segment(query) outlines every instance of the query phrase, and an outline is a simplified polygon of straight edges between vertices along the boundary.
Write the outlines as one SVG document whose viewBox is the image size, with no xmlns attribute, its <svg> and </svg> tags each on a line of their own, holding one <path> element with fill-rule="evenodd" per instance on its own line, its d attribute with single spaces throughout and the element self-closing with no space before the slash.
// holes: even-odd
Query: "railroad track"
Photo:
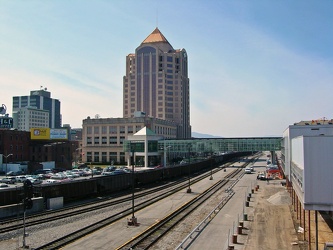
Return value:
<svg viewBox="0 0 333 250">
<path fill-rule="evenodd" d="M 121 204 L 122 203 L 130 202 L 132 199 L 129 194 L 127 197 L 117 198 L 119 199 L 110 198 L 106 200 L 80 205 L 75 206 L 54 211 L 47 211 L 40 214 L 29 216 L 26 220 L 25 226 L 28 227 L 67 218 L 74 216 L 80 215 L 108 207 Z M 173 190 L 175 186 L 184 187 L 184 180 L 166 184 L 165 185 L 145 191 L 135 195 L 135 199 L 137 199 L 148 196 L 152 194 L 156 195 L 156 192 L 163 191 L 170 189 Z M 11 220 L 0 223 L 4 225 L 0 230 L 0 234 L 6 233 L 12 231 L 22 228 L 22 224 L 17 224 L 20 219 Z M 146 200 L 146 202 L 154 201 L 155 197 Z M 196 181 L 200 181 L 199 177 Z"/>
<path fill-rule="evenodd" d="M 72 207 L 69 209 L 80 209 L 73 212 L 65 208 L 59 215 L 59 210 L 55 211 L 48 211 L 42 215 L 49 218 L 40 218 L 40 215 L 32 216 L 31 221 L 27 220 L 26 227 L 27 227 L 51 221 L 57 220 L 75 215 L 89 212 L 116 204 L 118 205 L 125 202 L 128 202 L 132 199 L 129 197 L 125 197 L 115 200 L 113 196 L 109 201 L 102 200 L 107 204 L 88 203 L 92 207 L 84 208 L 87 204 Z M 113 215 L 105 220 L 99 221 L 85 228 L 81 229 L 77 232 L 74 232 L 65 237 L 59 239 L 34 249 L 56 249 L 80 238 L 116 221 L 128 217 L 131 213 L 131 208 L 127 208 L 120 212 Z M 175 182 L 150 190 L 135 195 L 135 200 L 155 193 L 162 189 L 165 195 L 159 195 L 150 199 L 145 198 L 145 202 L 136 205 L 135 210 L 137 211 L 158 201 L 182 189 L 187 188 L 187 180 L 186 178 L 178 182 Z M 22 225 L 17 225 L 4 227 L 0 228 L 0 233 L 4 233 L 12 230 L 22 229 Z M 191 183 L 197 182 L 212 175 L 209 170 L 207 173 L 196 177 L 191 177 Z M 217 168 L 212 171 L 214 173 L 223 169 L 224 168 Z M 170 186 L 170 190 L 166 189 Z M 233 164 L 231 163 L 225 166 Z M 83 206 L 83 209 L 79 208 Z M 13 222 L 17 223 L 17 220 Z"/>
<path fill-rule="evenodd" d="M 230 173 L 223 179 L 219 181 L 207 189 L 202 193 L 171 213 L 167 216 L 161 220 L 151 226 L 143 232 L 121 246 L 116 249 L 118 250 L 133 249 L 148 249 L 151 247 L 176 225 L 179 223 L 196 209 L 218 191 L 223 187 L 225 187 L 230 181 L 230 179 L 234 179 L 235 177 L 243 175 L 242 169 L 237 169 Z"/>
<path fill-rule="evenodd" d="M 99 221 L 72 233 L 60 238 L 46 244 L 42 246 L 35 248 L 36 250 L 47 249 L 58 249 L 75 241 L 83 237 L 111 224 L 117 221 L 128 217 L 132 212 L 132 208 L 128 208 L 124 210 L 105 219 Z M 175 193 L 188 187 L 186 180 L 185 183 L 181 184 L 173 190 L 167 191 L 164 188 L 164 194 L 160 194 L 153 198 L 136 205 L 134 208 L 136 212 L 159 201 Z M 192 183 L 194 183 L 210 176 L 210 173 L 207 173 L 195 179 Z M 233 172 L 241 172 L 243 169 L 237 169 Z M 226 178 L 226 182 L 230 181 L 230 177 Z M 221 168 L 216 171 L 222 170 Z"/>
<path fill-rule="evenodd" d="M 130 202 L 132 199 L 131 195 L 132 193 L 131 191 L 126 193 L 126 197 L 123 197 L 124 193 L 121 193 L 115 196 L 107 198 L 102 199 L 98 201 L 88 202 L 83 204 L 79 204 L 56 210 L 48 211 L 32 215 L 26 217 L 25 227 L 27 228 L 32 226 L 55 221 L 87 213 L 112 206 Z M 155 200 L 158 192 L 162 191 L 171 193 L 176 192 L 187 186 L 187 179 L 183 179 L 173 182 L 147 190 L 136 192 L 135 197 L 137 200 L 143 197 L 146 197 L 153 194 L 153 198 L 145 199 L 145 202 L 142 203 L 149 203 Z M 22 228 L 22 223 L 21 225 L 22 218 L 17 218 L 0 221 L 0 225 L 2 226 L 0 229 L 0 234 L 18 230 Z M 197 177 L 192 177 L 191 182 L 195 183 L 205 178 L 211 174 L 207 172 L 204 174 Z M 213 169 L 213 174 L 221 170 L 221 168 Z M 226 165 L 227 166 L 233 163 L 231 163 Z"/>
</svg>

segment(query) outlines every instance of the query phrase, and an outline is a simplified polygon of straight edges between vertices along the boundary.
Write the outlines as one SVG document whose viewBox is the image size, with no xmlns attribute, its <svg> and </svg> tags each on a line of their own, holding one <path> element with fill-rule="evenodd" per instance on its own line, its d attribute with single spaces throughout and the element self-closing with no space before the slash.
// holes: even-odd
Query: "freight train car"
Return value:
<svg viewBox="0 0 333 250">
<path fill-rule="evenodd" d="M 132 174 L 124 174 L 120 175 L 101 176 L 68 182 L 52 183 L 44 185 L 40 185 L 34 188 L 34 197 L 42 197 L 46 200 L 50 198 L 63 197 L 65 203 L 70 201 L 77 200 L 89 197 L 95 197 L 110 194 L 118 191 L 131 189 L 132 185 Z M 148 170 L 150 171 L 135 172 L 134 179 L 135 187 L 141 187 L 148 184 L 164 181 L 174 178 L 178 178 L 199 173 L 221 165 L 234 159 L 252 154 L 249 152 L 237 152 L 234 153 L 218 156 L 195 162 L 186 163 L 182 165 L 177 165 L 165 168 L 164 167 Z M 23 189 L 21 188 L 2 190 L 0 198 L 0 206 L 8 205 L 22 202 L 23 195 L 22 197 Z"/>
</svg>

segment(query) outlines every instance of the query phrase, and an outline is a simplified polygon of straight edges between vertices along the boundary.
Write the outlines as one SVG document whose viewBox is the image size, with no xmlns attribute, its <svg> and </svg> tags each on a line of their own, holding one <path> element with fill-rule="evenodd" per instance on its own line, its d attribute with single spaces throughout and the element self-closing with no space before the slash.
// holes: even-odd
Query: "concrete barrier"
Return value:
<svg viewBox="0 0 333 250">
<path fill-rule="evenodd" d="M 50 209 L 51 210 L 63 208 L 64 202 L 64 198 L 62 197 L 54 197 L 56 198 L 51 198 L 47 199 L 47 209 Z"/>
<path fill-rule="evenodd" d="M 20 214 L 23 214 L 23 203 L 19 203 L 15 204 L 3 206 L 0 207 L 0 218 L 3 218 L 16 216 Z M 26 214 L 30 214 L 42 211 L 45 209 L 44 204 L 43 197 L 38 197 L 36 198 L 32 198 L 33 203 L 33 207 L 30 209 L 26 210 Z"/>
</svg>

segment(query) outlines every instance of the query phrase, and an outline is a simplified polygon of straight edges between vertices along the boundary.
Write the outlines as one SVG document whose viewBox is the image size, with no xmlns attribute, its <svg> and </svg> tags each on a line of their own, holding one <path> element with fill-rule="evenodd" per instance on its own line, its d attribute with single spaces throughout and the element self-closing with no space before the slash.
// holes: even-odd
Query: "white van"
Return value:
<svg viewBox="0 0 333 250">
<path fill-rule="evenodd" d="M 25 182 L 26 178 L 25 176 L 16 176 L 16 182 L 23 182 L 21 183 Z"/>
<path fill-rule="evenodd" d="M 245 174 L 251 174 L 252 173 L 252 169 L 248 167 L 246 168 L 245 169 Z"/>
</svg>

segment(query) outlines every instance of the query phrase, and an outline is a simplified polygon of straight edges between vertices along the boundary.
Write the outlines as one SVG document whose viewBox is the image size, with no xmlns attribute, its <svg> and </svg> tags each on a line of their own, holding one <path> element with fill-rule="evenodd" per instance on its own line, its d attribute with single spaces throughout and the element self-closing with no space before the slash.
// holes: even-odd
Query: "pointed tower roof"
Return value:
<svg viewBox="0 0 333 250">
<path fill-rule="evenodd" d="M 170 45 L 172 47 L 171 45 L 161 32 L 157 27 L 156 27 L 154 31 L 143 41 L 141 45 L 143 44 L 150 43 L 166 43 Z"/>
</svg>

